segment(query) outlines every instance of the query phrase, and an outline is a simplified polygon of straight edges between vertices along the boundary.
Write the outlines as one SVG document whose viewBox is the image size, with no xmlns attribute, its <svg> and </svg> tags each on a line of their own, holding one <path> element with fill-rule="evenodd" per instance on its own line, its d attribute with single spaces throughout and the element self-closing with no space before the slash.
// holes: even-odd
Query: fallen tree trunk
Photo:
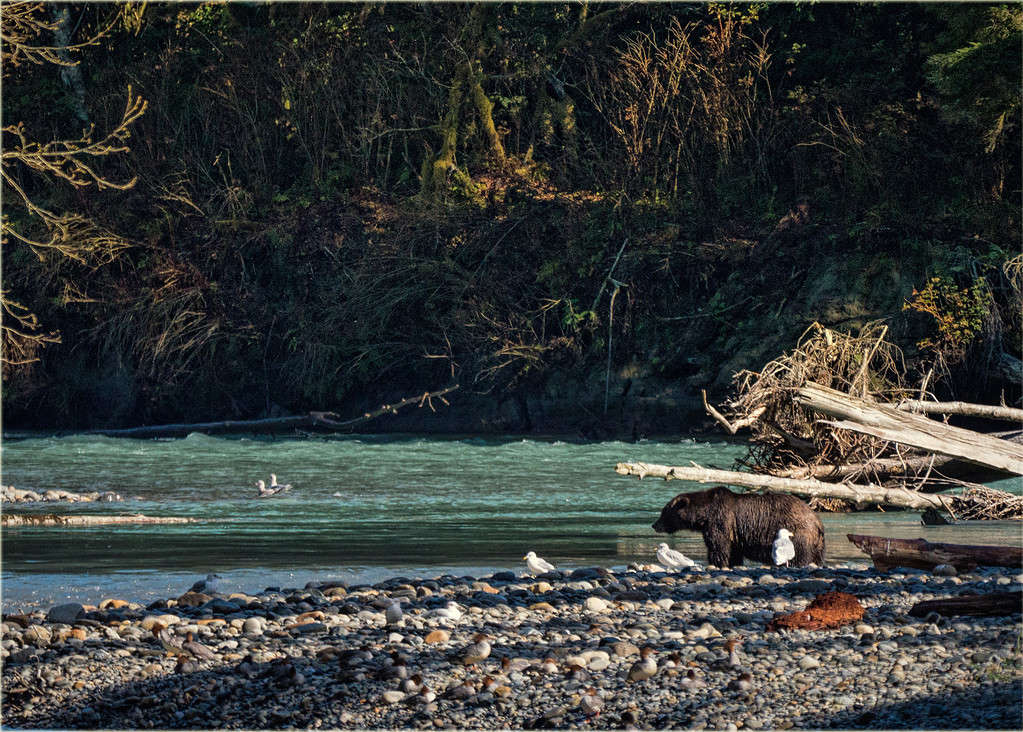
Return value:
<svg viewBox="0 0 1023 732">
<path fill-rule="evenodd" d="M 1023 591 L 1013 592 L 994 592 L 981 595 L 966 595 L 918 602 L 907 613 L 914 617 L 924 617 L 933 612 L 946 616 L 970 615 L 975 616 L 1004 616 L 1023 612 Z"/>
<path fill-rule="evenodd" d="M 879 572 L 899 566 L 926 569 L 931 569 L 942 564 L 952 565 L 959 571 L 967 571 L 979 566 L 1002 566 L 1018 568 L 1023 564 L 1023 548 L 982 545 L 962 545 L 929 542 L 923 539 L 902 539 L 865 535 L 848 534 L 847 538 L 859 549 L 870 556 Z"/>
<path fill-rule="evenodd" d="M 0 519 L 4 527 L 29 526 L 86 526 L 133 523 L 148 524 L 180 524 L 197 522 L 199 519 L 182 517 L 152 517 L 141 514 L 129 515 L 69 515 L 47 514 L 4 514 Z"/>
<path fill-rule="evenodd" d="M 801 406 L 832 417 L 836 417 L 841 421 L 824 421 L 825 424 L 961 459 L 1023 476 L 1023 446 L 975 432 L 940 423 L 923 416 L 900 411 L 887 406 L 869 402 L 829 388 L 808 384 L 795 390 L 795 400 Z"/>
<path fill-rule="evenodd" d="M 1011 421 L 1018 423 L 1023 423 L 1023 409 L 970 403 L 960 401 L 942 402 L 932 402 L 917 400 L 904 400 L 897 405 L 897 409 L 913 413 L 957 415 Z"/>
<path fill-rule="evenodd" d="M 783 478 L 801 479 L 814 478 L 843 479 L 867 474 L 884 475 L 916 475 L 929 469 L 937 469 L 956 460 L 945 456 L 916 456 L 904 458 L 878 458 L 868 462 L 843 465 L 822 464 L 794 467 L 783 470 L 772 471 L 772 475 Z"/>
<path fill-rule="evenodd" d="M 294 416 L 251 420 L 233 420 L 213 422 L 145 426 L 132 428 L 88 430 L 80 434 L 94 434 L 112 437 L 149 438 L 166 437 L 183 437 L 195 432 L 210 434 L 236 432 L 273 432 L 288 428 L 317 428 L 331 430 L 348 430 L 357 424 L 369 421 L 385 414 L 396 413 L 398 409 L 417 402 L 421 408 L 425 403 L 433 412 L 432 398 L 439 398 L 446 404 L 445 395 L 459 388 L 457 384 L 441 390 L 407 398 L 393 404 L 385 404 L 376 410 L 348 420 L 338 421 L 336 413 L 316 411 Z"/>
<path fill-rule="evenodd" d="M 704 468 L 698 466 L 688 467 L 678 467 L 641 463 L 617 463 L 615 472 L 625 475 L 634 475 L 642 478 L 647 476 L 707 483 L 719 483 L 760 489 L 774 493 L 786 493 L 807 497 L 837 498 L 850 501 L 858 506 L 878 505 L 920 510 L 928 508 L 945 510 L 948 501 L 934 495 L 921 493 L 903 488 L 888 488 L 876 485 L 832 484 L 812 479 L 781 478 L 760 474 Z"/>
</svg>

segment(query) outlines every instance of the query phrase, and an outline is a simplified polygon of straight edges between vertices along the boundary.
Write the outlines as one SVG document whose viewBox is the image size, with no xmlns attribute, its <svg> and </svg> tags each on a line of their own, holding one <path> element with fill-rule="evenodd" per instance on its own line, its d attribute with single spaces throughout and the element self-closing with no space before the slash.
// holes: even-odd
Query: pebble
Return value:
<svg viewBox="0 0 1023 732">
<path fill-rule="evenodd" d="M 47 621 L 53 623 L 62 623 L 71 624 L 81 616 L 85 612 L 83 606 L 78 603 L 68 603 L 55 606 L 49 610 L 46 617 Z"/>
<path fill-rule="evenodd" d="M 799 668 L 803 670 L 809 670 L 821 667 L 820 661 L 815 657 L 811 656 L 803 656 L 798 663 Z"/>
<path fill-rule="evenodd" d="M 431 644 L 444 643 L 450 640 L 450 634 L 447 630 L 439 629 L 430 632 L 425 638 L 425 642 Z"/>
<path fill-rule="evenodd" d="M 984 590 L 1016 575 L 999 569 L 948 578 L 925 571 L 881 574 L 866 566 L 810 569 L 754 568 L 667 573 L 641 566 L 625 571 L 590 570 L 523 579 L 510 572 L 484 578 L 440 577 L 430 580 L 395 578 L 370 586 L 343 587 L 309 583 L 304 590 L 276 589 L 179 605 L 171 598 L 148 606 L 106 602 L 104 610 L 74 611 L 74 620 L 56 623 L 43 612 L 4 616 L 0 652 L 4 657 L 5 723 L 12 728 L 266 727 L 323 728 L 451 728 L 627 726 L 650 728 L 703 727 L 749 729 L 903 727 L 1016 728 L 1021 714 L 1022 659 L 1015 618 L 911 618 L 905 613 L 919 600 Z M 834 584 L 858 595 L 868 610 L 863 621 L 835 630 L 765 632 L 775 604 L 785 611 L 804 608 L 816 588 Z M 158 622 L 181 640 L 189 630 L 217 656 L 181 673 L 150 631 Z M 481 631 L 490 635 L 492 654 L 469 673 L 453 655 Z M 646 645 L 653 647 L 660 671 L 647 681 L 628 684 L 622 679 Z M 753 675 L 752 689 L 728 688 L 740 671 L 728 665 L 725 638 L 742 637 L 740 664 Z M 601 715 L 586 722 L 578 702 L 591 685 L 605 702 Z M 399 597 L 406 615 L 402 634 L 385 626 L 382 608 Z M 439 623 L 425 613 L 455 599 L 466 612 L 460 621 Z M 477 685 L 486 675 L 499 681 L 464 700 L 444 694 L 467 679 Z M 417 673 L 437 698 L 398 687 Z M 532 666 L 500 675 L 501 657 L 531 661 Z M 10 693 L 22 679 L 38 686 L 32 695 Z"/>
</svg>

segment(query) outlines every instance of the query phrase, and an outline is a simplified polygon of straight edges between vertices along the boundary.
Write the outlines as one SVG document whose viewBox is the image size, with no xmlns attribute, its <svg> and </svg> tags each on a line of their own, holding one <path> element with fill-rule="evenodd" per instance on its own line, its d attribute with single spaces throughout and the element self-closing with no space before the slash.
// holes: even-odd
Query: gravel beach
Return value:
<svg viewBox="0 0 1023 732">
<path fill-rule="evenodd" d="M 737 569 L 693 568 L 671 573 L 643 564 L 616 573 L 598 567 L 532 577 L 503 572 L 484 577 L 393 578 L 370 587 L 334 583 L 211 596 L 194 593 L 144 606 L 112 597 L 96 608 L 68 605 L 24 615 L 3 615 L 3 726 L 11 728 L 665 728 L 769 729 L 812 728 L 1023 729 L 1023 658 L 1020 616 L 985 618 L 908 617 L 907 610 L 918 601 L 958 595 L 1022 589 L 1019 570 L 985 569 L 953 577 L 903 570 L 882 574 L 863 565 L 800 569 L 742 567 Z M 775 613 L 804 609 L 817 595 L 833 590 L 854 594 L 867 611 L 861 621 L 836 630 L 765 630 Z M 658 667 L 652 678 L 632 669 L 648 646 Z"/>
</svg>

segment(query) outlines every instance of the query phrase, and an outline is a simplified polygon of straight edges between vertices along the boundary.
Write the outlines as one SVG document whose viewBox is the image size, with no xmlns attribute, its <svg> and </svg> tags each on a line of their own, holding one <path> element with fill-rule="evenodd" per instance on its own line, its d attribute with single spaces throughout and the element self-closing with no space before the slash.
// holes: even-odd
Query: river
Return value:
<svg viewBox="0 0 1023 732">
<path fill-rule="evenodd" d="M 656 545 L 665 538 L 650 529 L 664 503 L 680 491 L 703 488 L 695 484 L 623 477 L 613 472 L 616 461 L 631 461 L 728 467 L 746 450 L 742 445 L 686 439 L 584 442 L 528 437 L 448 437 L 401 435 L 279 437 L 189 435 L 183 439 L 139 440 L 86 436 L 58 437 L 39 435 L 3 441 L 2 483 L 29 490 L 116 491 L 129 500 L 120 503 L 4 505 L 7 513 L 139 513 L 200 519 L 187 525 L 127 525 L 66 528 L 32 527 L 5 529 L 2 536 L 2 599 L 4 612 L 72 601 L 95 603 L 109 596 L 144 601 L 178 594 L 210 571 L 222 575 L 222 590 L 253 592 L 268 586 L 300 587 L 311 581 L 374 582 L 389 576 L 481 575 L 502 569 L 523 570 L 522 556 L 531 549 L 560 567 L 623 566 L 633 561 L 653 562 Z M 844 537 L 848 532 L 977 544 L 1020 542 L 1019 522 L 992 522 L 925 528 L 913 512 L 868 513 L 823 514 L 829 562 L 867 561 Z M 700 534 L 685 531 L 667 539 L 671 545 L 702 563 L 706 557 Z M 255 501 L 257 479 L 268 480 L 271 472 L 294 488 L 282 497 Z M 1019 480 L 991 484 L 1020 493 Z"/>
</svg>

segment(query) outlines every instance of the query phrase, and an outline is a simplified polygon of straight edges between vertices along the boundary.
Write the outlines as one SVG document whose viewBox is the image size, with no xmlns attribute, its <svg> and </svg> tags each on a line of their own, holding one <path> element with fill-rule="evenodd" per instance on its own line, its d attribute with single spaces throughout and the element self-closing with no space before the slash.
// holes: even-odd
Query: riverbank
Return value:
<svg viewBox="0 0 1023 732">
<path fill-rule="evenodd" d="M 66 608 L 3 619 L 5 725 L 12 728 L 264 728 L 297 727 L 382 728 L 665 727 L 752 728 L 1020 728 L 1023 715 L 1019 618 L 910 618 L 906 611 L 918 601 L 959 594 L 1021 589 L 1019 570 L 987 569 L 951 578 L 913 571 L 880 574 L 864 565 L 803 569 L 755 568 L 687 570 L 675 575 L 647 566 L 616 572 L 592 568 L 534 578 L 503 572 L 480 578 L 445 576 L 421 581 L 396 576 L 373 586 L 335 582 L 220 596 L 187 595 L 142 606 L 113 598 L 95 609 Z M 835 630 L 768 632 L 765 625 L 775 614 L 804 608 L 816 596 L 832 589 L 855 594 L 867 611 L 861 622 Z M 651 679 L 630 682 L 626 677 L 644 645 L 653 648 L 660 668 Z M 209 659 L 180 661 L 163 647 L 184 645 L 189 631 L 213 652 Z M 464 653 L 477 632 L 487 633 L 493 651 L 480 663 L 464 666 Z M 601 713 L 591 717 L 580 701 L 590 687 L 603 701 Z M 401 677 L 417 675 L 430 691 L 403 691 Z M 389 625 L 384 611 L 394 601 L 401 603 L 403 619 Z M 728 665 L 727 641 L 739 639 L 737 666 Z M 456 600 L 462 613 L 456 620 L 438 612 Z M 752 675 L 747 689 L 739 678 L 742 670 Z M 153 633 L 165 625 L 163 642 Z"/>
</svg>

